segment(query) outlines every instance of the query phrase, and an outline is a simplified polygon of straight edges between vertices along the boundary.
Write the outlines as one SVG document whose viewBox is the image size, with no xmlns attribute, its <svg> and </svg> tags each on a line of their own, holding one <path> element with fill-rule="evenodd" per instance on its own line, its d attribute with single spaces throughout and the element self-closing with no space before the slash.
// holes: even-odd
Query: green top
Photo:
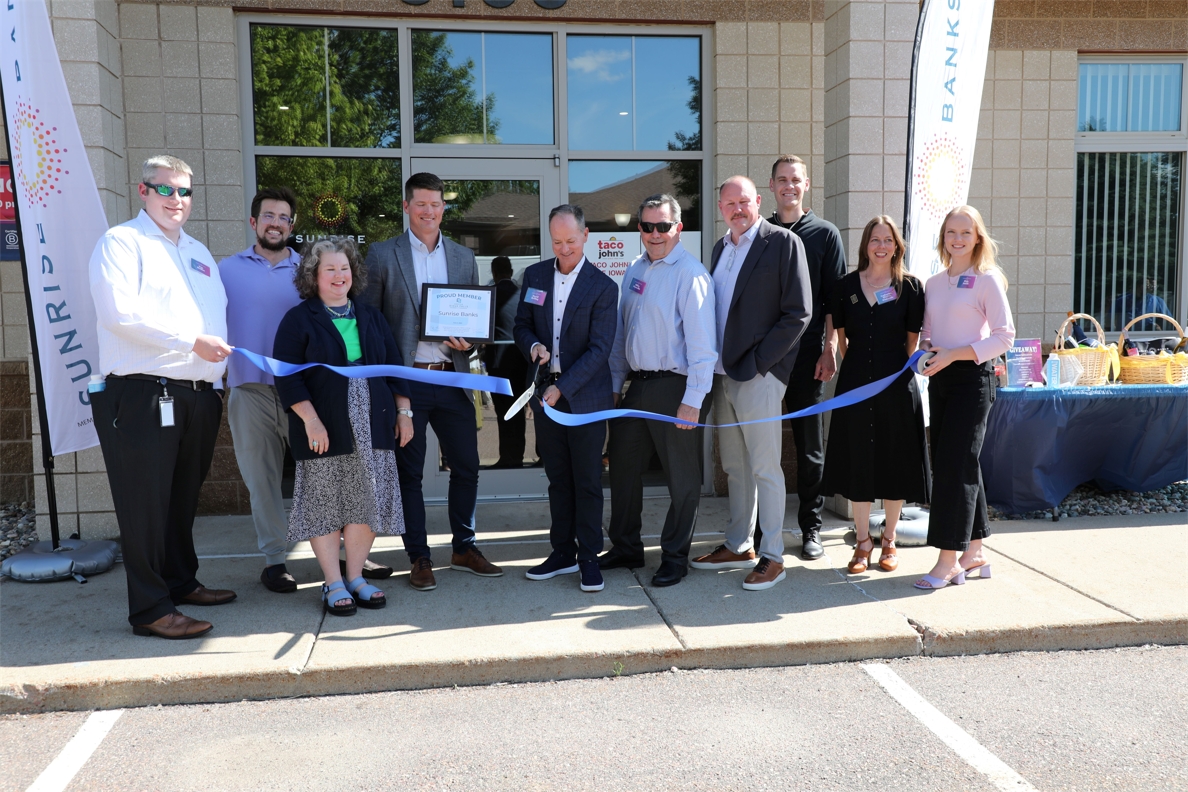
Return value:
<svg viewBox="0 0 1188 792">
<path fill-rule="evenodd" d="M 340 333 L 346 346 L 348 361 L 353 362 L 358 361 L 362 356 L 361 344 L 356 319 L 352 318 L 333 318 L 332 322 Z"/>
</svg>

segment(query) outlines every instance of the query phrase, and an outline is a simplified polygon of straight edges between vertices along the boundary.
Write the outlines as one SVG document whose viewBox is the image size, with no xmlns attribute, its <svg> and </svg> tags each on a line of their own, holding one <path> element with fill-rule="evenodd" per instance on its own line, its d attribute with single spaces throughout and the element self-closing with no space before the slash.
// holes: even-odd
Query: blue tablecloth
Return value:
<svg viewBox="0 0 1188 792">
<path fill-rule="evenodd" d="M 1119 385 L 1088 388 L 1000 388 L 989 416 L 981 463 L 988 503 L 1001 511 L 1014 514 L 1055 507 L 1078 485 L 1092 480 L 1104 489 L 1150 490 L 1188 479 L 1188 386 Z"/>
</svg>

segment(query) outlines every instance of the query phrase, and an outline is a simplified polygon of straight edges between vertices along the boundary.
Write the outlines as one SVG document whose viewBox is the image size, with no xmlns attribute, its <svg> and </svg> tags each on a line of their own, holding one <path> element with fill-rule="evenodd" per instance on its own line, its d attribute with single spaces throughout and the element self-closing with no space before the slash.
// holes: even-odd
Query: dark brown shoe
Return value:
<svg viewBox="0 0 1188 792">
<path fill-rule="evenodd" d="M 731 551 L 724 545 L 720 545 L 710 553 L 695 558 L 690 562 L 690 566 L 695 569 L 708 570 L 733 569 L 753 569 L 758 563 L 758 557 L 753 549 L 748 550 L 744 553 L 735 553 Z"/>
<path fill-rule="evenodd" d="M 452 553 L 451 558 L 451 569 L 470 572 L 478 576 L 491 577 L 503 576 L 503 570 L 489 562 L 476 547 L 469 547 L 464 554 Z"/>
<path fill-rule="evenodd" d="M 135 635 L 144 637 L 155 636 L 168 639 L 187 639 L 199 637 L 208 633 L 213 629 L 213 625 L 209 622 L 194 619 L 178 612 L 173 612 L 147 625 L 133 626 L 133 631 Z"/>
<path fill-rule="evenodd" d="M 226 604 L 238 598 L 235 592 L 230 590 L 212 590 L 200 585 L 199 587 L 185 596 L 178 599 L 177 604 L 208 606 Z"/>
<path fill-rule="evenodd" d="M 429 558 L 418 558 L 413 563 L 409 580 L 410 586 L 417 590 L 424 591 L 434 590 L 437 586 L 433 571 L 432 563 Z"/>
</svg>

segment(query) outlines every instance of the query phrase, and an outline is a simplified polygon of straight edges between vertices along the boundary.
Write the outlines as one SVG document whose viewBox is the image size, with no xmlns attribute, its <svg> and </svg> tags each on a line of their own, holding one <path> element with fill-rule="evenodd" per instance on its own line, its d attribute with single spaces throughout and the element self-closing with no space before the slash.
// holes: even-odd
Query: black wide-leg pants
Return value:
<svg viewBox="0 0 1188 792">
<path fill-rule="evenodd" d="M 222 413 L 222 397 L 212 388 L 199 391 L 179 386 L 167 386 L 169 396 L 173 398 L 175 426 L 161 427 L 159 402 L 164 390 L 159 382 L 108 377 L 105 391 L 90 394 L 92 411 L 104 459 L 121 536 L 123 563 L 127 577 L 130 625 L 145 625 L 177 610 L 176 602 L 201 586 L 196 577 L 198 566 L 192 532 L 200 488 L 210 468 Z"/>
<path fill-rule="evenodd" d="M 929 378 L 928 391 L 933 459 L 933 485 L 927 544 L 939 549 L 965 552 L 972 540 L 980 540 L 990 535 L 987 506 L 979 459 L 985 435 L 988 415 L 995 398 L 997 384 L 991 363 L 979 364 L 972 361 L 957 361 Z"/>
</svg>

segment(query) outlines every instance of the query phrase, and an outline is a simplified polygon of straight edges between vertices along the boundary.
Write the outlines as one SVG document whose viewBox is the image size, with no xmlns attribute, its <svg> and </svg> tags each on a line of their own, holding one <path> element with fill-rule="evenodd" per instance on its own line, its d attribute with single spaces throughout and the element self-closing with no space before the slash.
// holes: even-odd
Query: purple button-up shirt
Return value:
<svg viewBox="0 0 1188 792">
<path fill-rule="evenodd" d="M 300 255 L 290 248 L 288 258 L 275 266 L 254 251 L 254 246 L 221 261 L 219 269 L 227 296 L 227 344 L 271 357 L 277 328 L 286 313 L 301 302 L 294 281 Z M 230 387 L 251 383 L 274 385 L 274 378 L 236 354 L 228 359 L 228 383 Z"/>
</svg>

